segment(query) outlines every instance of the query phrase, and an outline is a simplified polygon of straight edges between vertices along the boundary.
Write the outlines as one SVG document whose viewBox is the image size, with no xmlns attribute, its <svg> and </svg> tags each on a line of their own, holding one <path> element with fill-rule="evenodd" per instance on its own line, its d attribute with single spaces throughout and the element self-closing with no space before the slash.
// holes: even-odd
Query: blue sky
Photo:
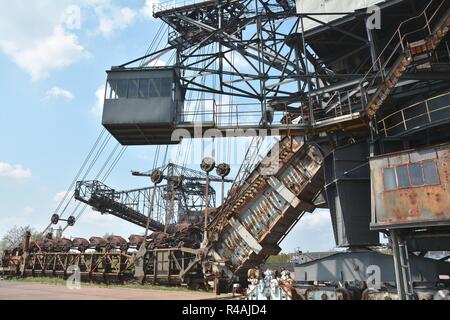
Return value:
<svg viewBox="0 0 450 320">
<path fill-rule="evenodd" d="M 40 231 L 46 226 L 61 197 L 61 193 L 66 190 L 101 130 L 101 111 L 106 69 L 122 63 L 144 54 L 161 22 L 151 17 L 152 1 L 137 0 L 131 1 L 87 0 L 74 1 L 34 0 L 18 0 L 13 2 L 0 0 L 3 9 L 0 13 L 0 92 L 1 96 L 0 137 L 0 237 L 13 226 L 30 225 Z M 290 251 L 299 246 L 303 251 L 327 250 L 335 246 L 328 211 L 319 211 L 305 217 L 295 228 L 282 244 L 284 251 Z M 147 180 L 130 176 L 130 170 L 149 170 L 153 166 L 155 147 L 134 147 L 130 147 L 106 183 L 111 186 L 121 190 L 147 186 Z M 68 230 L 66 236 L 88 236 L 115 233 L 126 237 L 133 233 L 142 233 L 141 229 L 110 216 L 102 216 L 96 212 L 88 211 L 74 228 Z M 74 19 L 79 10 L 81 20 Z"/>
</svg>

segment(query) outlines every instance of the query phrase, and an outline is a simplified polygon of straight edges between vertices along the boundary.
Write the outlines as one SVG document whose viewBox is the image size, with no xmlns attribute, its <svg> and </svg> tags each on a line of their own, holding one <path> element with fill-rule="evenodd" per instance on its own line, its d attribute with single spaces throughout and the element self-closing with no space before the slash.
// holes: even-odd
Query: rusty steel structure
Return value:
<svg viewBox="0 0 450 320">
<path fill-rule="evenodd" d="M 207 249 L 207 255 L 211 256 L 214 263 L 204 272 L 210 274 L 225 273 L 230 278 L 247 272 L 249 268 L 262 263 L 271 255 L 277 255 L 281 250 L 279 245 L 289 231 L 306 212 L 313 212 L 316 208 L 314 201 L 321 193 L 323 186 L 323 175 L 322 168 L 323 156 L 318 148 L 312 145 L 303 143 L 300 138 L 285 138 L 274 146 L 271 153 L 258 164 L 253 172 L 244 182 L 242 187 L 229 197 L 225 203 L 215 214 L 207 229 L 208 241 L 205 245 Z"/>
<path fill-rule="evenodd" d="M 203 220 L 200 214 L 204 206 L 206 185 L 206 176 L 201 172 L 170 163 L 153 171 L 161 173 L 161 180 L 166 180 L 168 184 L 158 185 L 154 187 L 123 191 L 117 191 L 98 181 L 81 181 L 77 183 L 74 195 L 75 199 L 88 205 L 103 214 L 111 214 L 121 219 L 145 228 L 148 221 L 150 231 L 164 231 L 167 224 L 172 226 L 178 223 L 197 223 Z M 209 186 L 208 201 L 213 208 L 216 204 L 216 192 L 213 187 Z M 151 196 L 154 190 L 156 199 L 150 220 L 148 218 Z M 218 182 L 230 182 L 232 181 L 215 176 L 211 176 L 209 181 Z M 133 172 L 133 176 L 151 177 L 151 172 Z"/>
<path fill-rule="evenodd" d="M 77 272 L 80 276 L 80 280 L 108 283 L 128 283 L 132 282 L 144 284 L 177 285 L 186 284 L 194 290 L 205 286 L 203 275 L 200 268 L 186 270 L 196 258 L 196 250 L 187 248 L 168 248 L 148 250 L 143 260 L 144 272 L 143 277 L 137 277 L 135 273 L 136 262 L 133 254 L 125 251 L 81 252 L 38 252 L 26 254 L 22 256 L 14 256 L 4 255 L 2 263 L 2 268 L 0 274 L 8 276 L 37 277 L 56 277 L 67 278 Z"/>
<path fill-rule="evenodd" d="M 47 239 L 34 241 L 27 237 L 22 245 L 16 250 L 5 252 L 2 257 L 0 274 L 10 276 L 35 277 L 56 277 L 67 278 L 76 271 L 82 281 L 92 281 L 108 283 L 125 283 L 130 282 L 155 284 L 176 285 L 186 284 L 195 289 L 205 286 L 203 275 L 201 268 L 196 262 L 198 245 L 201 240 L 201 229 L 191 225 L 177 225 L 176 230 L 173 234 L 154 232 L 149 238 L 144 241 L 144 237 L 137 235 L 130 236 L 128 241 L 119 236 L 110 236 L 106 239 L 99 237 L 92 237 L 88 240 L 83 238 L 67 239 Z M 144 244 L 146 248 L 145 253 L 140 262 L 144 273 L 137 275 L 136 270 L 136 253 Z M 64 247 L 57 246 L 61 243 L 65 243 Z"/>
<path fill-rule="evenodd" d="M 320 20 L 320 13 L 302 12 L 294 1 L 269 1 L 247 0 L 243 1 L 203 1 L 190 5 L 156 6 L 155 16 L 165 22 L 171 30 L 167 46 L 112 69 L 109 74 L 103 125 L 123 144 L 178 143 L 177 129 L 194 134 L 195 122 L 202 122 L 201 132 L 213 129 L 223 132 L 251 129 L 273 129 L 285 134 L 314 136 L 322 132 L 340 131 L 344 127 L 354 132 L 363 131 L 376 115 L 389 108 L 391 94 L 400 89 L 419 87 L 416 82 L 445 79 L 445 66 L 437 64 L 448 59 L 445 37 L 448 31 L 447 8 L 445 1 L 380 1 L 381 14 L 400 16 L 400 20 L 383 20 L 384 27 L 378 30 L 366 30 L 368 15 L 361 12 L 347 12 L 348 19 L 337 19 L 343 13 L 328 13 L 339 21 L 331 26 Z M 130 79 L 148 78 L 152 84 L 152 74 L 175 84 L 172 96 L 157 114 L 140 114 L 140 119 L 132 119 L 117 110 L 119 104 L 135 108 L 143 101 L 127 95 L 126 88 Z M 177 58 L 170 67 L 150 68 L 155 59 L 172 52 Z M 186 92 L 201 92 L 207 95 L 195 109 L 188 107 L 192 101 L 186 99 Z M 243 102 L 235 104 L 214 101 L 217 94 L 240 98 Z M 235 67 L 232 58 L 234 54 L 248 67 L 246 72 Z M 434 59 L 433 73 L 426 72 L 424 59 Z M 320 26 L 302 31 L 311 21 Z M 158 101 L 151 95 L 148 102 Z M 329 39 L 340 38 L 339 43 Z M 125 139 L 134 139 L 138 142 L 129 142 Z M 436 88 L 444 89 L 441 82 Z M 133 115 L 143 111 L 133 110 Z"/>
<path fill-rule="evenodd" d="M 397 228 L 423 228 L 449 224 L 450 218 L 450 195 L 449 191 L 450 185 L 449 175 L 450 157 L 450 144 L 434 146 L 412 151 L 405 151 L 389 154 L 382 157 L 375 157 L 371 159 L 372 202 L 373 206 L 372 228 L 392 229 Z"/>
</svg>

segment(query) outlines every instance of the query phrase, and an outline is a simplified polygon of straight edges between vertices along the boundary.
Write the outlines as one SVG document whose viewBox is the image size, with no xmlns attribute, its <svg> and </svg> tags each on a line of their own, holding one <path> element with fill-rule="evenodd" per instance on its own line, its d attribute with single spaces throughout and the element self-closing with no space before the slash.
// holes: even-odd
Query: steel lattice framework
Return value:
<svg viewBox="0 0 450 320">
<path fill-rule="evenodd" d="M 147 218 L 150 211 L 150 200 L 154 189 L 156 188 L 155 200 L 149 229 L 153 231 L 164 231 L 166 227 L 177 223 L 190 222 L 199 222 L 202 218 L 202 212 L 205 208 L 206 180 L 205 173 L 170 163 L 157 169 L 163 174 L 168 183 L 153 187 L 122 191 L 117 191 L 98 181 L 82 181 L 77 183 L 75 194 L 75 199 L 89 205 L 103 214 L 111 214 L 127 221 L 145 228 L 147 223 Z M 210 185 L 208 194 L 209 202 L 209 207 L 216 207 L 216 190 Z M 172 181 L 176 178 L 181 178 L 180 187 L 174 188 Z M 145 173 L 133 172 L 133 175 L 147 177 L 152 173 Z M 221 182 L 222 178 L 211 176 L 210 181 Z"/>
<path fill-rule="evenodd" d="M 441 80 L 446 77 L 441 71 L 432 74 L 420 72 L 421 62 L 415 59 L 402 66 L 403 59 L 408 58 L 418 41 L 433 39 L 429 52 L 436 50 L 436 54 L 427 58 L 436 63 L 448 58 L 448 50 L 438 50 L 442 38 L 436 39 L 436 26 L 440 29 L 442 19 L 445 15 L 445 1 L 436 0 L 420 6 L 421 13 L 398 26 L 397 21 L 383 20 L 384 28 L 375 33 L 366 26 L 371 13 L 364 11 L 328 13 L 336 18 L 337 23 L 324 22 L 320 13 L 304 13 L 297 10 L 295 0 L 241 0 L 212 1 L 191 1 L 156 5 L 154 15 L 168 25 L 170 30 L 167 47 L 124 64 L 118 68 L 132 68 L 132 64 L 140 62 L 139 70 L 147 68 L 157 59 L 171 52 L 176 58 L 172 67 L 179 71 L 179 80 L 187 91 L 201 93 L 204 100 L 197 99 L 195 103 L 203 105 L 194 111 L 190 105 L 192 101 L 185 100 L 184 110 L 180 111 L 178 127 L 187 128 L 195 121 L 201 121 L 221 130 L 270 128 L 301 135 L 315 135 L 320 132 L 335 132 L 345 128 L 368 133 L 370 123 L 395 86 L 399 92 L 405 86 L 425 89 L 431 80 Z M 411 17 L 411 12 L 417 12 L 417 5 L 413 6 L 404 1 L 399 6 L 397 19 Z M 315 23 L 315 28 L 309 29 L 304 25 Z M 388 1 L 382 8 L 396 3 Z M 402 70 L 400 74 L 396 72 L 401 64 Z M 240 103 L 234 103 L 233 96 Z M 398 82 L 401 75 L 404 81 Z"/>
</svg>

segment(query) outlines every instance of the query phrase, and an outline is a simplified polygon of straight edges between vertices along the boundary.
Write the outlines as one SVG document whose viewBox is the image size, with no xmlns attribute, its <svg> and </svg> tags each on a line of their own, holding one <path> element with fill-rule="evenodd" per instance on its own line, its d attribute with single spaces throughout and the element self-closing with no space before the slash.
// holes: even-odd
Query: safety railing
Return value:
<svg viewBox="0 0 450 320">
<path fill-rule="evenodd" d="M 372 66 L 364 75 L 357 85 L 350 89 L 342 90 L 332 93 L 329 99 L 325 101 L 312 101 L 317 107 L 314 108 L 314 118 L 310 119 L 309 113 L 301 116 L 297 116 L 299 124 L 307 124 L 316 125 L 327 122 L 340 122 L 343 116 L 347 117 L 355 113 L 365 110 L 367 106 L 377 94 L 381 94 L 381 85 L 391 83 L 387 80 L 392 76 L 396 66 L 405 56 L 410 45 L 419 40 L 425 40 L 431 36 L 437 31 L 433 28 L 439 27 L 438 22 L 443 17 L 439 12 L 443 10 L 448 10 L 444 0 L 431 0 L 422 12 L 418 15 L 402 22 Z M 386 94 L 381 98 L 385 98 Z"/>
<path fill-rule="evenodd" d="M 76 187 L 74 195 L 75 199 L 81 201 L 89 201 L 94 194 L 102 193 L 103 195 L 108 197 L 112 199 L 117 198 L 115 190 L 107 186 L 99 181 L 80 181 L 76 183 Z"/>
<path fill-rule="evenodd" d="M 362 107 L 360 100 L 360 89 L 350 89 L 352 90 L 336 91 L 334 92 L 324 107 L 325 111 L 325 116 L 314 119 L 320 121 L 335 117 L 344 116 L 342 115 L 350 114 L 361 111 Z"/>
<path fill-rule="evenodd" d="M 339 121 L 340 117 L 357 114 L 362 110 L 362 106 L 359 96 L 359 91 L 355 90 L 342 92 L 338 92 L 323 110 L 320 102 L 316 101 L 313 103 L 317 106 L 312 117 L 307 109 L 302 112 L 299 104 L 299 111 L 292 112 L 292 108 L 284 110 L 268 110 L 263 113 L 261 104 L 257 103 L 221 104 L 217 104 L 214 99 L 209 99 L 185 101 L 177 116 L 178 122 L 181 126 L 193 126 L 201 123 L 203 127 L 208 127 L 220 129 L 234 128 L 237 129 L 241 128 L 246 129 L 253 127 L 267 126 L 273 128 L 280 126 L 310 126 L 319 125 L 332 120 Z"/>
<path fill-rule="evenodd" d="M 182 125 L 192 125 L 196 123 L 202 123 L 203 126 L 211 126 L 219 129 L 224 128 L 235 128 L 255 126 L 259 127 L 262 123 L 263 115 L 261 104 L 257 103 L 221 104 L 217 104 L 214 99 L 204 99 L 200 100 L 184 101 L 184 107 L 178 116 L 179 122 Z M 265 116 L 273 119 L 267 119 L 269 123 L 281 123 L 283 118 L 288 114 L 287 111 L 275 111 Z"/>
<path fill-rule="evenodd" d="M 246 3 L 246 12 L 254 14 L 256 13 L 260 14 L 264 14 L 269 11 L 273 13 L 282 13 L 291 10 L 296 10 L 296 4 L 295 0 L 282 0 L 270 2 L 265 5 L 252 3 Z M 212 0 L 169 0 L 157 2 L 153 4 L 153 13 L 155 13 L 189 7 L 195 5 L 200 5 L 215 2 Z M 236 2 L 241 4 L 248 1 L 241 1 L 235 0 L 230 2 Z"/>
<path fill-rule="evenodd" d="M 255 3 L 252 3 L 247 7 L 250 13 L 265 14 L 269 12 L 274 13 L 286 13 L 293 10 L 296 11 L 296 1 L 294 0 L 278 0 L 276 1 L 268 1 L 264 7 L 261 3 L 260 5 L 259 2 L 256 6 Z"/>
<path fill-rule="evenodd" d="M 183 124 L 195 123 L 214 124 L 214 126 L 217 122 L 217 105 L 215 99 L 200 99 L 198 100 L 188 100 L 184 101 L 184 105 L 178 117 L 180 123 Z"/>
<path fill-rule="evenodd" d="M 157 13 L 159 12 L 171 10 L 179 8 L 186 7 L 193 5 L 207 3 L 212 1 L 210 0 L 168 0 L 166 1 L 159 1 L 153 4 L 153 13 Z"/>
<path fill-rule="evenodd" d="M 445 4 L 448 0 L 431 0 L 425 8 L 419 15 L 410 18 L 402 22 L 376 60 L 360 82 L 358 86 L 362 88 L 362 84 L 369 81 L 368 89 L 373 88 L 381 78 L 382 83 L 386 80 L 388 67 L 394 62 L 393 60 L 398 58 L 398 54 L 404 53 L 410 44 L 416 41 L 425 39 L 433 34 L 434 30 L 432 28 L 439 17 L 437 14 L 442 9 L 446 8 Z M 411 25 L 420 26 L 412 31 L 405 32 L 406 27 Z M 438 3 L 437 9 L 431 5 Z"/>
<path fill-rule="evenodd" d="M 378 121 L 378 126 L 380 133 L 387 137 L 392 136 L 399 135 L 407 131 L 419 129 L 434 123 L 442 122 L 447 120 L 450 121 L 450 92 L 430 98 L 424 101 L 421 101 L 408 106 L 391 114 Z"/>
</svg>

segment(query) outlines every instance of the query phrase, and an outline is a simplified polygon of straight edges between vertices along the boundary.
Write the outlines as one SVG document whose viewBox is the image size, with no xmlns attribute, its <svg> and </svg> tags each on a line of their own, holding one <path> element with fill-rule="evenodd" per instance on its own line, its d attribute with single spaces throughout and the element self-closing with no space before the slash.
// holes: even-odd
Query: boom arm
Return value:
<svg viewBox="0 0 450 320">
<path fill-rule="evenodd" d="M 85 181 L 77 183 L 75 194 L 75 199 L 89 205 L 103 214 L 111 214 L 119 218 L 145 228 L 147 221 L 147 216 L 144 212 L 148 212 L 149 196 L 153 188 L 136 189 L 136 190 L 118 192 L 98 181 Z M 164 231 L 164 225 L 159 218 L 159 210 L 153 210 L 153 217 L 151 217 L 149 229 L 153 231 Z M 165 186 L 159 186 L 159 190 Z"/>
</svg>

